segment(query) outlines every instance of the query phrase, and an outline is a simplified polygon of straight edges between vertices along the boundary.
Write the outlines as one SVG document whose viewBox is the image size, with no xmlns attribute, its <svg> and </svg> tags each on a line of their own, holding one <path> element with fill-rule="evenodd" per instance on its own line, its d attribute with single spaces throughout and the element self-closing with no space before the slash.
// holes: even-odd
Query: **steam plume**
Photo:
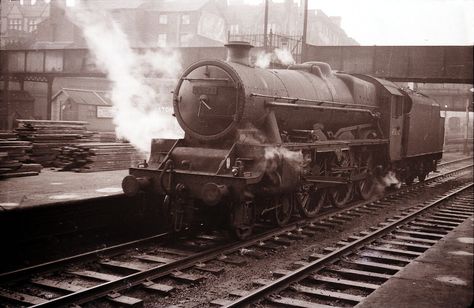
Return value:
<svg viewBox="0 0 474 308">
<path fill-rule="evenodd" d="M 180 138 L 184 134 L 169 111 L 171 104 L 170 94 L 162 84 L 152 84 L 152 80 L 146 78 L 151 72 L 165 78 L 175 80 L 181 70 L 180 57 L 177 52 L 169 51 L 149 51 L 139 54 L 132 49 L 127 37 L 110 15 L 103 11 L 98 12 L 84 6 L 66 9 L 69 17 L 82 30 L 88 46 L 95 58 L 97 66 L 106 72 L 113 85 L 111 98 L 115 109 L 114 121 L 117 134 L 127 139 L 136 147 L 145 152 L 150 151 L 150 142 L 152 138 Z"/>
<path fill-rule="evenodd" d="M 270 53 L 260 52 L 257 56 L 257 58 L 254 65 L 260 68 L 268 68 L 270 64 L 272 56 L 272 54 Z"/>
<path fill-rule="evenodd" d="M 286 159 L 295 170 L 300 170 L 304 162 L 303 155 L 301 151 L 291 151 L 283 147 L 265 147 L 264 157 L 266 162 L 266 171 L 270 172 L 275 171 L 279 164 L 282 159 Z"/>
<path fill-rule="evenodd" d="M 389 171 L 385 176 L 376 179 L 374 190 L 374 198 L 383 196 L 385 192 L 385 190 L 392 187 L 398 189 L 400 188 L 402 183 L 399 181 L 394 171 Z"/>
<path fill-rule="evenodd" d="M 296 63 L 291 53 L 288 49 L 278 49 L 278 48 L 274 50 L 274 53 L 281 64 L 286 65 L 291 65 Z"/>
<path fill-rule="evenodd" d="M 289 65 L 294 64 L 296 63 L 291 53 L 288 49 L 281 49 L 277 48 L 271 53 L 260 52 L 257 56 L 257 58 L 254 65 L 260 68 L 268 68 L 271 62 L 278 62 L 284 65 Z"/>
</svg>

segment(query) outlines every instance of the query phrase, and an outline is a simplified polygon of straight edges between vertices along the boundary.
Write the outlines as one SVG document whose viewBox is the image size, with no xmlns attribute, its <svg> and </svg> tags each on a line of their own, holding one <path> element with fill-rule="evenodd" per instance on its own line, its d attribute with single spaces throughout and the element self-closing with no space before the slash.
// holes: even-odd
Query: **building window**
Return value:
<svg viewBox="0 0 474 308">
<path fill-rule="evenodd" d="M 21 31 L 22 29 L 22 20 L 23 19 L 19 18 L 8 19 L 8 29 L 11 30 L 17 30 Z"/>
<path fill-rule="evenodd" d="M 161 47 L 166 47 L 167 41 L 167 34 L 158 34 L 158 46 Z"/>
<path fill-rule="evenodd" d="M 186 14 L 181 16 L 181 20 L 183 25 L 187 25 L 190 24 L 190 15 Z"/>
<path fill-rule="evenodd" d="M 35 19 L 28 19 L 28 32 L 32 32 L 36 30 L 37 30 L 37 20 Z"/>
<path fill-rule="evenodd" d="M 159 24 L 167 24 L 168 20 L 167 15 L 161 14 L 163 15 L 159 15 Z"/>
</svg>

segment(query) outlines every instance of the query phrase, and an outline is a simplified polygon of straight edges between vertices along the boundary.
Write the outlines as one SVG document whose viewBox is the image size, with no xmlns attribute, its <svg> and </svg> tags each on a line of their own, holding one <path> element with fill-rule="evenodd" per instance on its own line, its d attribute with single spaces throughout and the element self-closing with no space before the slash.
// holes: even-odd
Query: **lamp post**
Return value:
<svg viewBox="0 0 474 308">
<path fill-rule="evenodd" d="M 268 39 L 267 35 L 268 29 L 268 6 L 269 8 L 268 0 L 265 0 L 264 6 L 265 4 L 264 19 L 264 48 L 265 52 L 268 52 Z"/>
<path fill-rule="evenodd" d="M 446 132 L 447 118 L 447 111 L 448 105 L 444 105 L 444 120 L 445 118 L 444 122 L 445 124 L 444 135 L 444 146 L 446 146 L 446 138 L 447 130 Z M 449 125 L 448 126 L 449 128 Z"/>
<path fill-rule="evenodd" d="M 468 155 L 469 155 L 468 139 L 469 137 L 469 108 L 470 102 L 472 97 L 470 97 L 466 99 L 465 111 L 466 113 L 466 123 L 465 128 L 464 139 L 463 154 Z M 474 88 L 471 88 L 469 92 L 474 93 Z"/>
<path fill-rule="evenodd" d="M 302 42 L 301 45 L 301 63 L 307 61 L 306 56 L 307 56 L 306 53 L 307 33 L 308 13 L 308 1 L 310 0 L 304 0 L 304 8 L 303 15 L 304 13 L 303 24 Z"/>
</svg>

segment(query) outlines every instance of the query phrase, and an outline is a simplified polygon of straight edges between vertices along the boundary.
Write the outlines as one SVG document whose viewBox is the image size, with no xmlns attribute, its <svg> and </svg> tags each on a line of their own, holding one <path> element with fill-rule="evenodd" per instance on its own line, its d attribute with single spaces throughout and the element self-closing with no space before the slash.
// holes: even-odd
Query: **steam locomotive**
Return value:
<svg viewBox="0 0 474 308">
<path fill-rule="evenodd" d="M 421 181 L 434 169 L 442 156 L 444 129 L 444 118 L 440 117 L 440 107 L 434 100 L 421 94 L 400 88 L 392 82 L 367 75 L 351 74 L 333 71 L 327 63 L 311 62 L 292 65 L 285 69 L 263 69 L 254 67 L 250 61 L 250 50 L 253 46 L 245 42 L 230 42 L 226 45 L 228 54 L 227 61 L 205 60 L 193 64 L 184 71 L 173 94 L 174 115 L 185 132 L 184 139 L 153 139 L 149 161 L 138 168 L 132 168 L 122 182 L 123 192 L 131 197 L 139 193 L 164 199 L 163 210 L 172 229 L 178 232 L 197 224 L 224 225 L 238 238 L 243 239 L 250 235 L 255 224 L 259 219 L 271 220 L 278 225 L 285 225 L 296 210 L 304 217 L 314 217 L 327 201 L 338 208 L 355 198 L 372 199 L 377 178 L 391 171 L 401 180 L 410 185 L 416 177 Z"/>
</svg>

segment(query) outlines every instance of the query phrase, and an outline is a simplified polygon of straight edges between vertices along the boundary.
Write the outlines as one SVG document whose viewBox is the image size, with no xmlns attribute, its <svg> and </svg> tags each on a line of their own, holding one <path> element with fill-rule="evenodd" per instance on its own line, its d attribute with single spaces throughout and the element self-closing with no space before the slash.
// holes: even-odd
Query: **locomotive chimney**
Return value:
<svg viewBox="0 0 474 308">
<path fill-rule="evenodd" d="M 247 42 L 243 41 L 229 41 L 228 43 L 224 45 L 227 49 L 227 61 L 241 64 L 249 66 L 251 66 L 250 57 L 250 49 L 254 47 L 253 46 Z"/>
</svg>

